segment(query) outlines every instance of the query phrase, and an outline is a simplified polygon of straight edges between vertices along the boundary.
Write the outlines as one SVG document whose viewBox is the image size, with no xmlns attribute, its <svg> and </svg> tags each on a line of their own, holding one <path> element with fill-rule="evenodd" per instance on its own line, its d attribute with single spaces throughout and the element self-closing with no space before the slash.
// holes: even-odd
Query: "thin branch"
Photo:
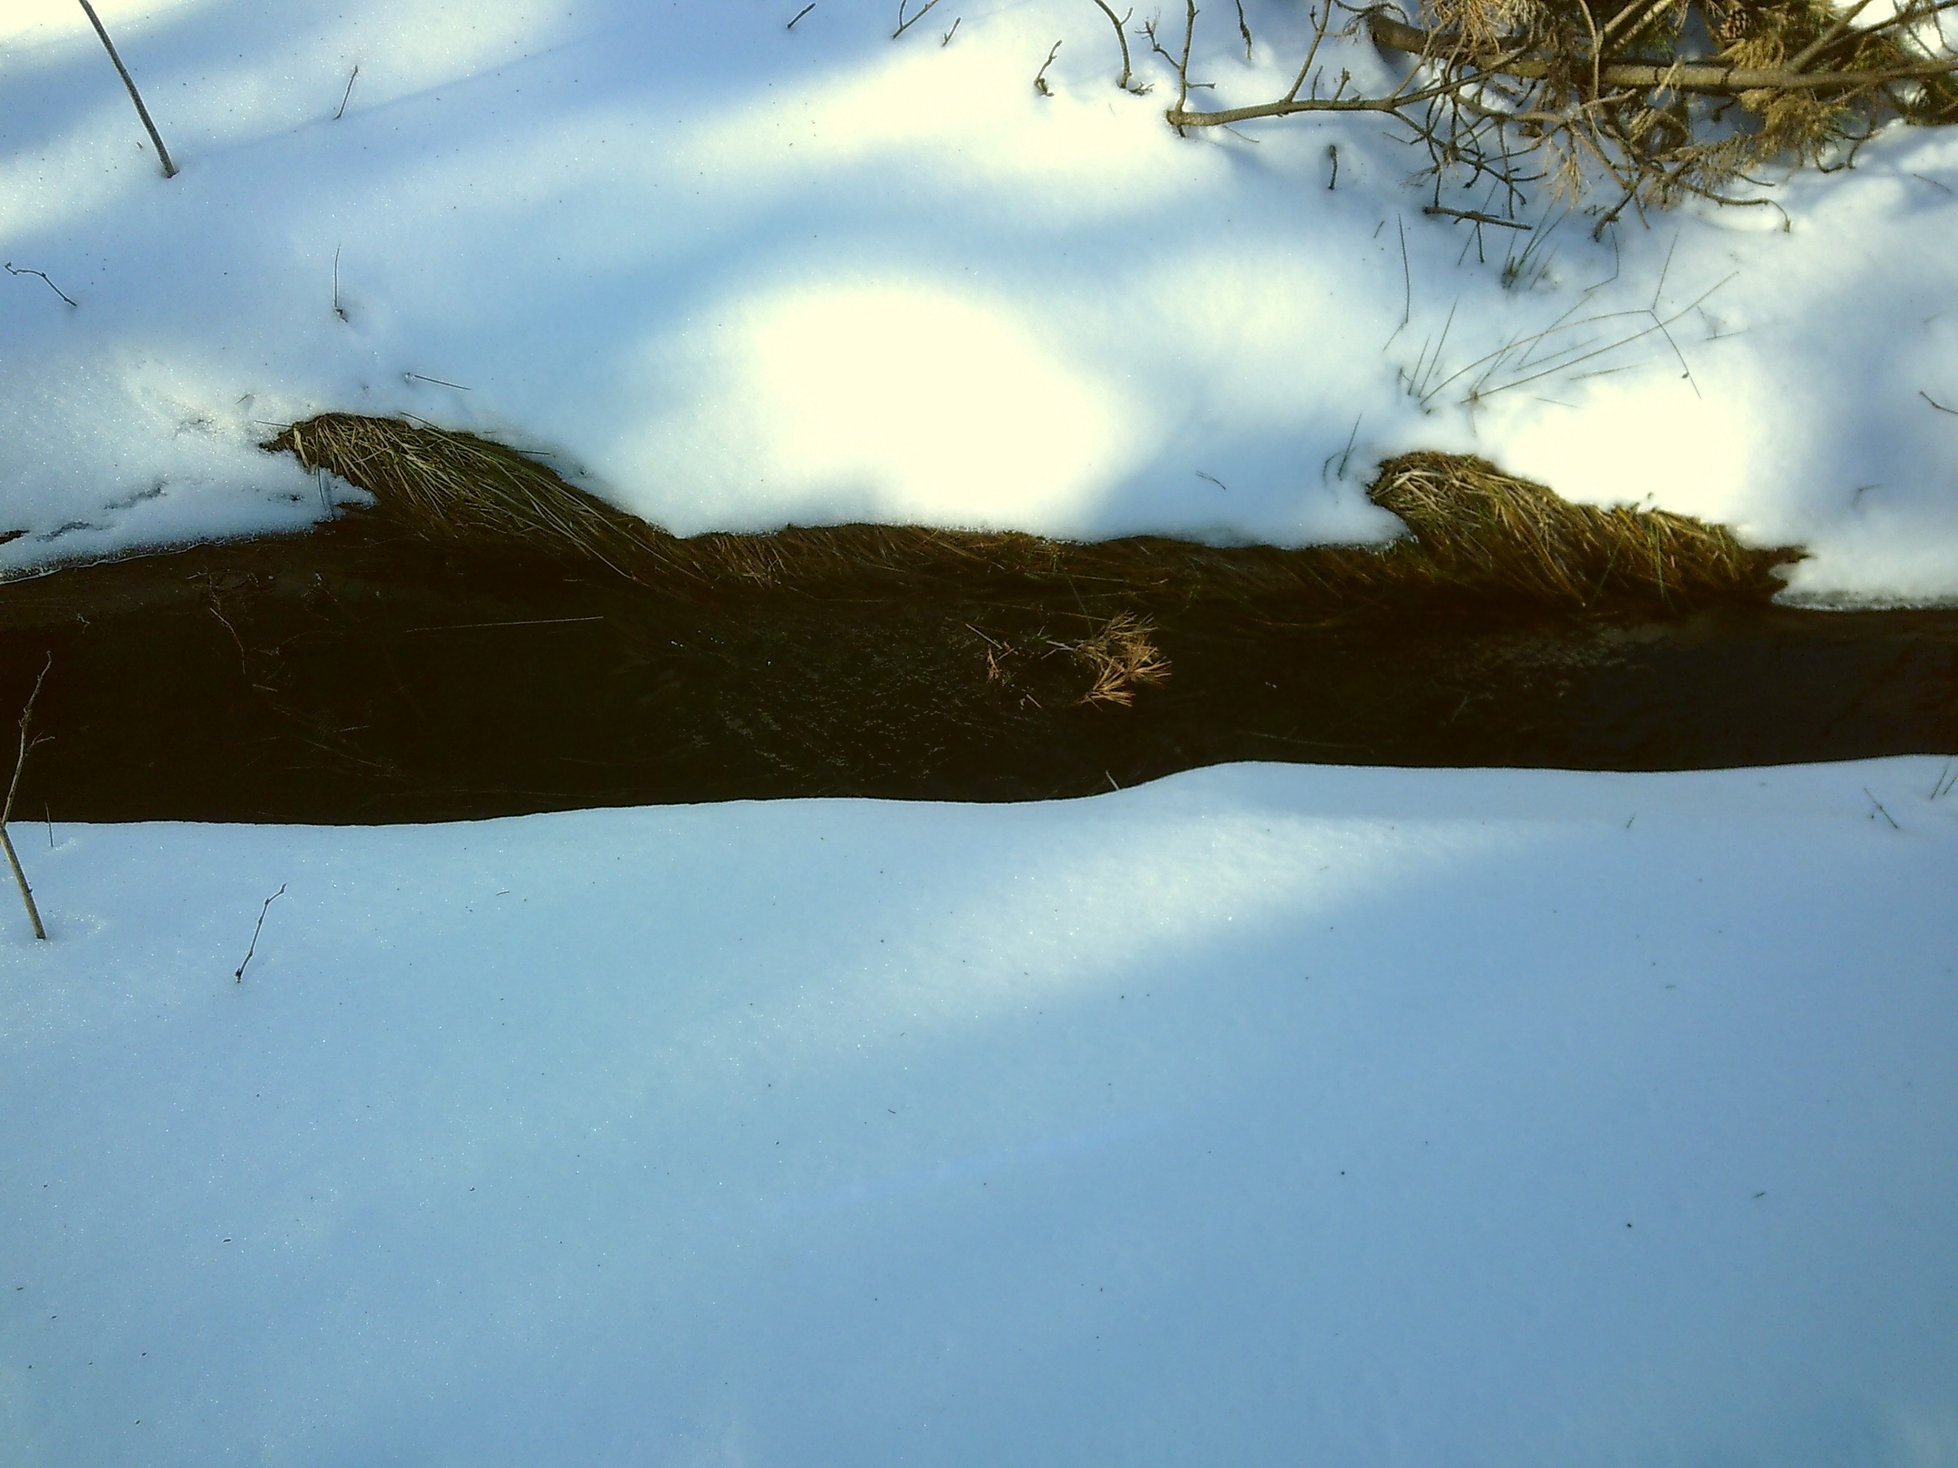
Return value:
<svg viewBox="0 0 1958 1468">
<path fill-rule="evenodd" d="M 174 177 L 178 171 L 170 157 L 130 74 L 124 65 L 107 31 L 89 0 L 78 0 L 102 42 L 127 89 L 142 122 L 157 152 L 166 178 Z"/>
<path fill-rule="evenodd" d="M 1132 62 L 1125 31 L 1125 23 L 1133 13 L 1118 19 L 1106 0 L 1092 0 L 1095 5 L 1107 16 L 1117 35 L 1122 61 L 1122 69 L 1118 84 L 1124 91 L 1133 90 Z"/>
<path fill-rule="evenodd" d="M 1053 96 L 1051 89 L 1045 81 L 1045 74 L 1055 59 L 1062 42 L 1057 40 L 1037 73 L 1033 83 L 1034 90 L 1043 97 Z"/>
<path fill-rule="evenodd" d="M 264 901 L 256 923 L 247 954 L 234 972 L 234 981 L 241 984 L 244 971 L 255 953 L 256 943 L 261 933 L 266 914 L 272 902 L 285 893 L 288 887 L 283 882 L 281 887 Z"/>
<path fill-rule="evenodd" d="M 1477 210 L 1460 210 L 1437 204 L 1431 204 L 1423 207 L 1423 215 L 1454 218 L 1479 224 L 1487 224 L 1525 232 L 1530 231 L 1535 227 L 1528 223 L 1505 218 Z"/>
<path fill-rule="evenodd" d="M 1605 59 L 1596 66 L 1597 86 L 1642 91 L 1656 89 L 1712 95 L 1732 95 L 1755 90 L 1826 92 L 1855 90 L 1897 81 L 1943 77 L 1958 73 L 1958 61 L 1934 62 L 1862 71 L 1802 71 L 1787 67 L 1754 68 L 1688 63 L 1662 64 Z M 1452 39 L 1436 32 L 1418 29 L 1376 13 L 1368 17 L 1369 30 L 1377 44 L 1386 48 L 1431 58 L 1452 54 Z M 1524 80 L 1544 80 L 1567 70 L 1567 60 L 1528 52 L 1472 58 L 1484 72 Z"/>
<path fill-rule="evenodd" d="M 1186 110 L 1191 85 L 1189 79 L 1189 66 L 1195 25 L 1199 11 L 1195 0 L 1187 0 L 1186 26 L 1181 56 L 1177 66 L 1179 85 L 1178 111 Z"/>
<path fill-rule="evenodd" d="M 31 715 L 43 683 L 53 663 L 50 652 L 19 717 L 19 745 L 15 767 L 4 804 L 0 809 L 0 845 L 4 850 L 28 914 L 36 940 L 45 941 L 47 934 L 17 853 L 6 827 L 9 821 L 28 753 L 43 740 L 30 737 Z"/>
<path fill-rule="evenodd" d="M 899 23 L 891 38 L 895 40 L 902 36 L 906 31 L 939 3 L 939 0 L 926 0 L 920 9 L 908 19 L 904 18 L 906 0 L 900 0 L 899 15 Z"/>
<path fill-rule="evenodd" d="M 1870 4 L 1873 0 L 1857 0 L 1854 4 L 1839 14 L 1832 25 L 1812 43 L 1789 60 L 1789 68 L 1799 71 L 1808 66 L 1846 35 L 1856 17 Z"/>
<path fill-rule="evenodd" d="M 354 83 L 358 75 L 359 67 L 357 62 L 353 67 L 341 102 L 334 116 L 333 120 L 337 121 L 342 119 L 349 101 Z"/>
<path fill-rule="evenodd" d="M 15 276 L 31 275 L 40 277 L 70 308 L 78 308 L 78 303 L 60 290 L 44 272 L 33 269 L 16 267 L 10 262 L 6 262 L 4 266 L 7 272 Z"/>
</svg>

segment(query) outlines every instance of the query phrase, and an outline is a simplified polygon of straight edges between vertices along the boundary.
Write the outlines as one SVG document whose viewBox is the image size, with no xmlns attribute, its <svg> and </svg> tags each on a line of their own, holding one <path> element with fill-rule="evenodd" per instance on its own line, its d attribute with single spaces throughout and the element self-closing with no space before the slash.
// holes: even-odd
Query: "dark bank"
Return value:
<svg viewBox="0 0 1958 1468">
<path fill-rule="evenodd" d="M 802 531 L 712 547 L 714 574 L 676 574 L 672 561 L 640 568 L 623 542 L 598 559 L 543 535 L 435 529 L 382 493 L 379 506 L 298 536 L 202 546 L 0 584 L 0 711 L 18 712 L 45 666 L 15 820 L 173 819 L 369 823 L 468 818 L 590 806 L 804 796 L 1017 800 L 1086 795 L 1225 760 L 1663 770 L 1958 752 L 1958 611 L 1822 613 L 1772 605 L 1771 565 L 1792 552 L 1742 552 L 1708 585 L 1657 556 L 1632 576 L 1618 550 L 1587 568 L 1564 546 L 1557 573 L 1488 578 L 1490 555 L 1421 527 L 1399 556 L 1465 564 L 1450 576 L 1388 574 L 1377 551 L 1232 551 L 1147 540 L 1094 548 L 938 532 Z"/>
</svg>

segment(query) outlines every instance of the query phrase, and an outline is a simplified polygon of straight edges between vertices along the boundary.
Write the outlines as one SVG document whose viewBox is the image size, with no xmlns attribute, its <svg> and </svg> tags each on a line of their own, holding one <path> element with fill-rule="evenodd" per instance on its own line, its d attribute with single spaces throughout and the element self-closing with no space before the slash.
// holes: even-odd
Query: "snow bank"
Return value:
<svg viewBox="0 0 1958 1468">
<path fill-rule="evenodd" d="M 18 1463 L 815 1463 L 1934 1464 L 1958 1452 L 1954 1344 L 1958 990 L 1950 896 L 1958 807 L 1939 760 L 1836 767 L 1670 776 L 1219 768 L 1084 802 L 996 808 L 808 802 L 551 816 L 443 828 L 359 830 L 145 826 L 17 831 L 54 938 L 37 946 L 17 913 L 1 930 L 0 1437 Z M 279 888 L 241 983 L 233 979 L 265 899 Z"/>
<path fill-rule="evenodd" d="M 1483 231 L 1422 215 L 1415 154 L 1372 118 L 1178 139 L 1160 118 L 1167 97 L 1118 91 L 1114 37 L 1091 5 L 971 0 L 891 41 L 886 18 L 827 3 L 785 28 L 799 5 L 649 6 L 617 0 L 465 6 L 442 0 L 366 0 L 302 14 L 230 0 L 104 7 L 182 173 L 166 184 L 100 47 L 75 7 L 35 0 L 0 22 L 0 257 L 33 274 L 0 278 L 0 529 L 27 532 L 0 552 L 0 568 L 112 553 L 142 543 L 300 526 L 324 514 L 335 491 L 254 447 L 283 422 L 323 410 L 414 414 L 532 448 L 610 499 L 681 533 L 866 519 L 1022 529 L 1083 539 L 1145 530 L 1227 540 L 1370 540 L 1393 532 L 1359 487 L 1380 457 L 1416 447 L 1473 448 L 1576 499 L 1648 502 L 1726 520 L 1757 541 L 1809 543 L 1796 594 L 1836 600 L 1958 598 L 1958 502 L 1948 470 L 1958 422 L 1951 335 L 1958 141 L 1939 133 L 1883 138 L 1845 176 L 1803 179 L 1781 194 L 1794 228 L 1767 211 L 1687 210 L 1598 243 L 1544 199 L 1538 232 Z M 1282 93 L 1306 38 L 1302 6 L 1251 0 L 1255 62 L 1223 22 L 1202 31 L 1196 65 L 1220 106 Z M 1378 75 L 1381 60 L 1356 40 L 1326 51 L 1326 67 Z M 1057 38 L 1047 98 L 1030 83 Z"/>
</svg>

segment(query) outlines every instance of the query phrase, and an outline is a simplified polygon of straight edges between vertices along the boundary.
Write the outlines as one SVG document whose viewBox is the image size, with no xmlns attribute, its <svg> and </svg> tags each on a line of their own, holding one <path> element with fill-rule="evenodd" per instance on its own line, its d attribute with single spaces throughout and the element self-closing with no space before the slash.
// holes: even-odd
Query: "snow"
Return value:
<svg viewBox="0 0 1958 1468">
<path fill-rule="evenodd" d="M 17 831 L 54 936 L 0 948 L 0 1106 L 11 1120 L 0 1228 L 0 1436 L 18 1463 L 1135 1463 L 1948 1464 L 1958 1459 L 1958 1266 L 1948 1225 L 1958 1204 L 1958 953 L 1948 891 L 1958 860 L 1958 795 L 1934 798 L 1946 761 L 1896 761 L 1693 776 L 1221 767 L 1086 801 L 1005 807 L 797 802 L 552 815 L 438 828 L 316 830 L 165 825 Z"/>
<path fill-rule="evenodd" d="M 368 0 L 303 11 L 212 1 L 103 7 L 182 173 L 166 183 L 95 37 L 72 5 L 16 0 L 0 25 L 0 254 L 28 274 L 0 279 L 0 483 L 7 484 L 0 571 L 213 535 L 299 527 L 329 512 L 333 491 L 255 447 L 289 420 L 325 410 L 412 414 L 544 452 L 589 488 L 679 533 L 858 520 L 1022 529 L 1077 539 L 1151 531 L 1222 541 L 1381 541 L 1396 528 L 1361 492 L 1382 457 L 1416 448 L 1473 449 L 1582 501 L 1649 503 L 1730 522 L 1753 542 L 1810 546 L 1790 595 L 1827 604 L 1958 599 L 1957 415 L 1951 233 L 1958 213 L 1958 137 L 1925 131 L 1880 137 L 1847 174 L 1797 177 L 1760 209 L 1695 208 L 1617 227 L 1603 243 L 1545 193 L 1525 234 L 1425 216 L 1415 151 L 1376 118 L 1314 119 L 1179 139 L 1162 121 L 1168 76 L 1137 38 L 1144 97 L 1118 90 L 1115 36 L 1094 6 L 1047 0 L 959 0 L 892 40 L 890 17 L 839 4 L 711 6 L 583 0 L 464 7 L 439 0 Z M 1253 0 L 1251 64 L 1230 24 L 1200 23 L 1194 67 L 1218 107 L 1281 95 L 1308 40 L 1305 7 Z M 1387 63 L 1360 39 L 1329 39 L 1323 65 L 1379 83 Z M 1057 39 L 1045 97 L 1030 82 Z"/>
<path fill-rule="evenodd" d="M 1083 801 L 1003 807 L 785 801 L 374 829 L 13 825 L 52 936 L 0 917 L 0 1461 L 25 1464 L 768 1463 L 1958 1464 L 1958 1172 L 1957 795 L 1949 760 L 1682 775 L 1221 767 Z M 1151 97 L 1116 90 L 1114 36 L 1090 4 L 957 0 L 892 42 L 888 13 L 829 1 L 708 5 L 344 0 L 331 7 L 99 0 L 182 173 L 165 182 L 93 33 L 67 0 L 9 0 L 0 30 L 0 253 L 1 285 L 0 571 L 313 523 L 348 494 L 255 447 L 291 419 L 326 410 L 413 414 L 542 452 L 592 490 L 682 533 L 863 519 L 1301 543 L 1391 536 L 1361 487 L 1381 457 L 1415 448 L 1475 449 L 1574 498 L 1662 505 L 1812 548 L 1792 594 L 1827 604 L 1958 599 L 1952 299 L 1958 139 L 1884 136 L 1845 174 L 1789 182 L 1772 210 L 1685 210 L 1592 242 L 1582 215 L 1517 235 L 1424 217 L 1406 146 L 1363 118 L 1177 139 Z M 1302 7 L 1252 0 L 1253 63 L 1225 25 L 1196 54 L 1220 107 L 1282 93 L 1304 39 Z M 1381 74 L 1366 46 L 1329 41 L 1327 68 Z"/>
</svg>

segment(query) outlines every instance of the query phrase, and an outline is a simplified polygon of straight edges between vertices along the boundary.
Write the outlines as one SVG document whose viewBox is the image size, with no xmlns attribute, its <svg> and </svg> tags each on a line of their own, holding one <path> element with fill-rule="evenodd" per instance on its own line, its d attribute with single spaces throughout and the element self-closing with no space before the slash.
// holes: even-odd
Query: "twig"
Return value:
<svg viewBox="0 0 1958 1468">
<path fill-rule="evenodd" d="M 1244 45 L 1247 65 L 1253 61 L 1253 36 L 1246 19 L 1242 0 L 1236 0 L 1236 11 L 1238 26 Z"/>
<path fill-rule="evenodd" d="M 338 291 L 338 264 L 342 247 L 336 246 L 332 267 L 332 308 L 335 315 L 344 322 L 350 322 L 348 315 L 341 303 Z"/>
<path fill-rule="evenodd" d="M 900 0 L 899 13 L 899 23 L 891 38 L 894 40 L 900 38 L 906 31 L 939 3 L 939 0 L 929 0 L 913 15 L 907 20 L 904 13 L 907 0 Z"/>
<path fill-rule="evenodd" d="M 1918 395 L 1924 399 L 1930 406 L 1941 412 L 1958 416 L 1958 410 L 1947 406 L 1931 398 L 1929 394 L 1920 389 Z"/>
<path fill-rule="evenodd" d="M 1187 110 L 1189 93 L 1191 86 L 1188 73 L 1195 26 L 1199 11 L 1195 0 L 1186 0 L 1186 26 L 1181 55 L 1177 65 L 1179 85 L 1178 112 Z"/>
<path fill-rule="evenodd" d="M 400 629 L 405 633 L 414 633 L 438 631 L 471 630 L 573 624 L 607 620 L 604 614 L 560 617 L 483 621 L 459 624 L 434 624 Z"/>
<path fill-rule="evenodd" d="M 4 804 L 0 809 L 0 844 L 4 849 L 28 914 L 36 939 L 46 941 L 47 934 L 10 835 L 6 830 L 27 756 L 31 749 L 43 741 L 39 738 L 30 738 L 31 715 L 43 682 L 53 662 L 50 652 L 28 698 L 18 721 L 20 734 L 16 764 Z"/>
<path fill-rule="evenodd" d="M 1329 180 L 1327 185 L 1328 191 L 1334 191 L 1336 187 L 1338 170 L 1338 152 L 1336 144 L 1328 144 L 1326 151 L 1330 166 Z"/>
<path fill-rule="evenodd" d="M 1596 87 L 1653 89 L 1727 96 L 1754 90 L 1828 92 L 1851 91 L 1895 81 L 1949 77 L 1958 63 L 1931 62 L 1855 71 L 1830 70 L 1804 71 L 1791 65 L 1772 67 L 1741 67 L 1711 63 L 1648 63 L 1597 56 L 1593 73 Z M 1379 46 L 1417 56 L 1449 55 L 1453 38 L 1412 27 L 1374 11 L 1367 16 L 1370 35 Z M 1529 81 L 1549 78 L 1570 65 L 1565 57 L 1513 50 L 1469 58 L 1485 71 Z"/>
<path fill-rule="evenodd" d="M 809 0 L 786 25 L 785 30 L 793 29 L 794 25 L 815 8 L 816 0 Z"/>
<path fill-rule="evenodd" d="M 262 905 L 247 953 L 234 973 L 234 981 L 241 984 L 244 971 L 254 955 L 257 940 L 260 934 L 267 911 L 271 903 L 286 892 L 286 884 L 282 884 L 278 891 L 267 898 Z"/>
<path fill-rule="evenodd" d="M 1460 210 L 1437 204 L 1425 205 L 1422 212 L 1426 215 L 1452 218 L 1480 224 L 1487 224 L 1527 232 L 1534 228 L 1532 224 L 1504 218 L 1475 210 Z"/>
<path fill-rule="evenodd" d="M 341 102 L 332 120 L 338 121 L 342 118 L 351 95 L 351 91 L 358 74 L 359 67 L 357 62 L 353 67 Z"/>
<path fill-rule="evenodd" d="M 1126 36 L 1125 23 L 1133 15 L 1133 11 L 1118 19 L 1106 0 L 1092 0 L 1095 5 L 1107 16 L 1117 35 L 1122 61 L 1122 72 L 1117 85 L 1126 91 L 1134 91 L 1131 56 Z"/>
<path fill-rule="evenodd" d="M 1892 830 L 1901 831 L 1901 827 L 1882 804 L 1865 785 L 1862 792 L 1870 799 L 1873 808 L 1870 819 L 1874 820 L 1877 814 L 1881 814 Z"/>
<path fill-rule="evenodd" d="M 1057 55 L 1062 43 L 1057 40 L 1035 78 L 1033 84 L 1035 91 L 1042 96 L 1051 97 L 1053 93 L 1045 80 L 1045 75 Z"/>
<path fill-rule="evenodd" d="M 78 303 L 59 289 L 43 271 L 17 267 L 8 261 L 4 267 L 8 273 L 16 276 L 27 275 L 39 276 L 71 309 L 78 308 Z"/>
<path fill-rule="evenodd" d="M 461 391 L 473 391 L 467 386 L 409 371 L 404 371 L 403 375 L 405 380 L 426 382 L 447 387 Z"/>
<path fill-rule="evenodd" d="M 156 150 L 166 178 L 174 177 L 178 171 L 166 149 L 131 76 L 120 58 L 110 37 L 89 0 L 79 0 L 123 81 Z"/>
<path fill-rule="evenodd" d="M 957 30 L 963 16 L 955 17 L 953 24 L 941 37 L 941 48 L 947 47 Z"/>
</svg>

